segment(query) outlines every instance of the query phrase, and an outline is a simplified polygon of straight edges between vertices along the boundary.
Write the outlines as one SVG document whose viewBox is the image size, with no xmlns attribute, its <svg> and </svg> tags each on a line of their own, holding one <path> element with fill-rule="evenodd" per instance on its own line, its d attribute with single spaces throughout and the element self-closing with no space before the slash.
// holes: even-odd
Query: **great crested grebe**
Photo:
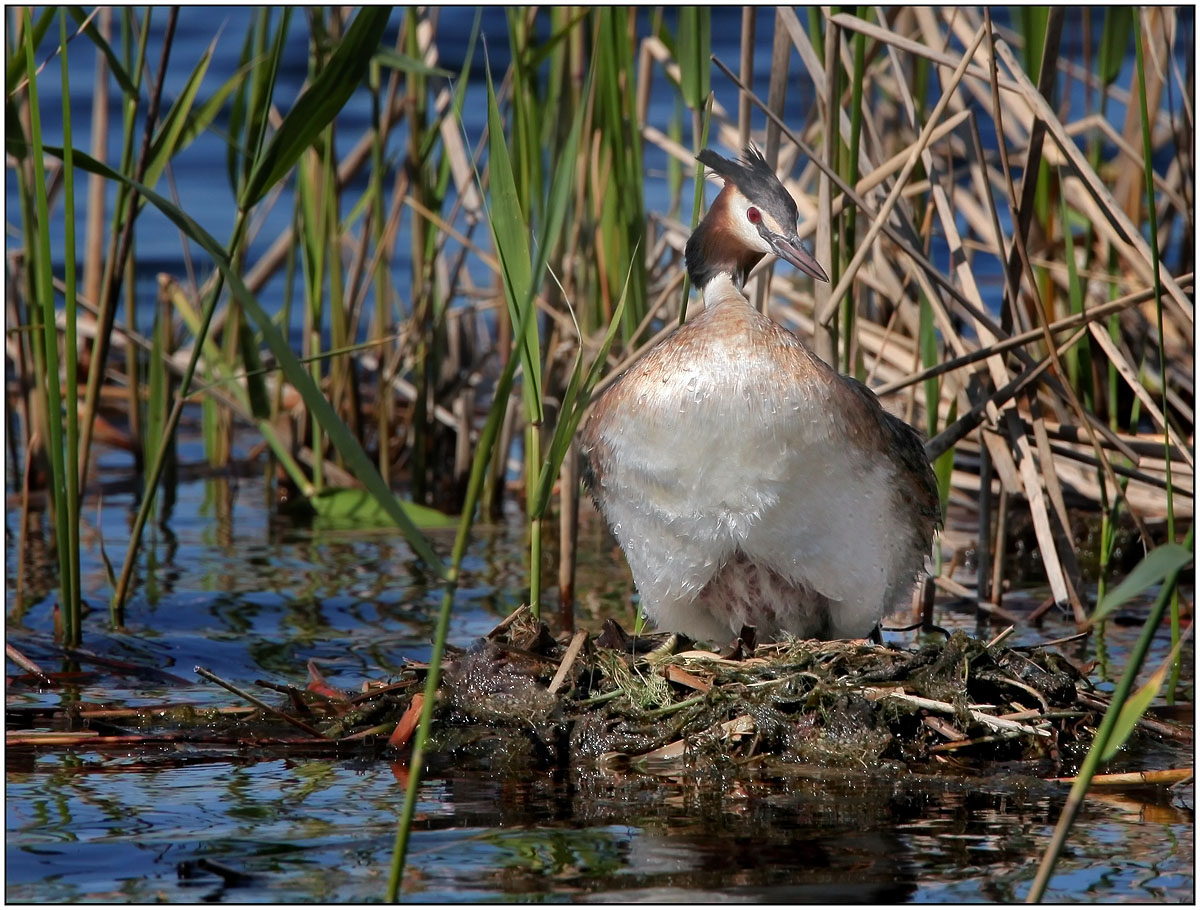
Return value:
<svg viewBox="0 0 1200 910">
<path fill-rule="evenodd" d="M 787 330 L 757 311 L 741 291 L 749 270 L 770 252 L 818 280 L 828 281 L 825 271 L 798 241 L 796 204 L 760 153 L 751 146 L 738 162 L 705 149 L 698 156 L 725 184 L 685 247 L 690 281 L 703 298 L 704 310 L 643 356 L 599 397 L 580 437 L 591 493 L 628 559 L 646 616 L 661 628 L 722 644 L 749 624 L 763 640 L 783 634 L 824 639 L 863 637 L 910 596 L 941 517 L 936 482 L 916 430 L 884 410 L 867 386 L 832 369 Z"/>
</svg>

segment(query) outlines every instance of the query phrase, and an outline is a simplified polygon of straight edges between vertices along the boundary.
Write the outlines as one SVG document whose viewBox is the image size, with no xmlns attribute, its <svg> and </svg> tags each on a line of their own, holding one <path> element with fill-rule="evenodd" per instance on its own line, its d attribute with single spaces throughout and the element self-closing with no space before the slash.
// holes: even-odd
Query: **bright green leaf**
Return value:
<svg viewBox="0 0 1200 910">
<path fill-rule="evenodd" d="M 1101 762 L 1107 761 L 1113 757 L 1130 736 L 1136 725 L 1160 690 L 1166 677 L 1168 666 L 1164 665 L 1152 675 L 1146 683 L 1132 694 L 1121 706 L 1118 717 L 1109 735 L 1108 740 L 1100 757 Z"/>
<path fill-rule="evenodd" d="M 1093 623 L 1102 619 L 1127 602 L 1138 596 L 1188 564 L 1193 558 L 1192 551 L 1178 544 L 1170 543 L 1158 547 L 1149 553 L 1122 582 L 1110 591 L 1097 605 L 1091 618 Z"/>
<path fill-rule="evenodd" d="M 379 502 L 365 489 L 327 487 L 310 498 L 309 502 L 321 519 L 341 526 L 352 525 L 358 527 L 387 527 L 396 525 L 389 512 L 380 506 Z M 400 500 L 399 505 L 415 526 L 422 528 L 441 528 L 456 525 L 455 519 L 435 509 L 416 503 Z"/>
</svg>

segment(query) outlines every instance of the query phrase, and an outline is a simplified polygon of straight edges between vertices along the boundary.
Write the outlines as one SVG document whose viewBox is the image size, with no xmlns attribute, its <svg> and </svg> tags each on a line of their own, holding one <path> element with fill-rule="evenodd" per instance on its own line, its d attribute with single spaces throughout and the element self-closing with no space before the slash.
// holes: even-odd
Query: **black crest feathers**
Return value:
<svg viewBox="0 0 1200 910">
<path fill-rule="evenodd" d="M 697 157 L 699 161 L 728 183 L 732 183 L 742 195 L 756 204 L 772 212 L 781 225 L 794 225 L 798 217 L 798 211 L 795 203 L 757 147 L 750 145 L 744 151 L 740 159 L 728 159 L 709 149 L 702 150 Z"/>
</svg>

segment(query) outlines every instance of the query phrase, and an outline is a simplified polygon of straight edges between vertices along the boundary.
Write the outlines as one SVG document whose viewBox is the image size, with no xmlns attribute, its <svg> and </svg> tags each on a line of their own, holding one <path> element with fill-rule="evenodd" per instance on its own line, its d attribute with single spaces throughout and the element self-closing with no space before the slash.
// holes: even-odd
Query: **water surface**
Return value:
<svg viewBox="0 0 1200 910">
<path fill-rule="evenodd" d="M 506 766 L 501 755 L 481 767 L 437 757 L 424 785 L 405 883 L 406 897 L 424 902 L 500 899 L 712 901 L 995 901 L 1021 898 L 1061 808 L 1065 790 L 1015 766 L 933 778 L 875 766 L 837 772 L 798 767 L 776 776 L 672 778 L 578 768 L 549 771 Z M 408 769 L 402 763 L 368 758 L 306 759 L 180 745 L 129 750 L 9 750 L 6 771 L 6 897 L 21 901 L 318 901 L 375 900 L 382 896 Z M 237 703 L 234 697 L 190 672 L 198 663 L 247 688 L 258 678 L 303 685 L 310 659 L 337 685 L 352 688 L 397 672 L 405 658 L 426 656 L 439 594 L 394 532 L 323 530 L 268 516 L 261 479 L 225 478 L 181 483 L 171 524 L 152 533 L 124 634 L 109 629 L 99 543 L 115 554 L 130 521 L 131 494 L 106 497 L 83 554 L 91 606 L 84 638 L 91 651 L 174 674 L 191 685 L 95 672 L 91 683 L 48 691 L 9 686 L 10 705 Z M 1049 894 L 1059 900 L 1187 901 L 1193 892 L 1191 788 L 1181 794 L 1155 789 L 1089 800 Z M 518 519 L 480 530 L 472 543 L 451 629 L 451 643 L 466 647 L 524 599 L 524 541 Z M 596 629 L 605 614 L 629 621 L 629 578 L 593 516 L 583 525 L 580 585 L 584 623 Z M 16 529 L 8 518 L 8 640 L 51 671 L 65 666 L 52 647 L 51 593 L 33 563 L 19 608 L 13 581 Z M 941 604 L 934 621 L 988 635 L 1000 630 L 951 605 Z M 1072 630 L 1053 616 L 1042 629 L 1018 629 L 1015 641 L 1041 641 Z M 1113 627 L 1108 644 L 1118 665 L 1138 629 Z M 1176 751 L 1128 758 L 1155 767 L 1187 759 Z M 231 881 L 203 866 L 204 860 L 233 871 Z M 913 632 L 888 636 L 912 644 Z"/>
</svg>

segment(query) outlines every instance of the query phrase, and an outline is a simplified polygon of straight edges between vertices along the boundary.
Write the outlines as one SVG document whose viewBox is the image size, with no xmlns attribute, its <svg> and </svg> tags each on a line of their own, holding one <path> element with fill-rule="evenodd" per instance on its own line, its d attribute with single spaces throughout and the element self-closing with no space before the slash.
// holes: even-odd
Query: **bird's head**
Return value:
<svg viewBox="0 0 1200 910">
<path fill-rule="evenodd" d="M 749 146 L 740 160 L 730 160 L 706 148 L 697 158 L 724 181 L 724 187 L 686 246 L 686 262 L 693 285 L 700 289 L 716 274 L 723 271 L 732 272 L 739 283 L 764 254 L 772 253 L 818 280 L 828 281 L 828 276 L 818 262 L 802 245 L 797 234 L 798 212 L 795 202 L 756 147 Z"/>
</svg>

